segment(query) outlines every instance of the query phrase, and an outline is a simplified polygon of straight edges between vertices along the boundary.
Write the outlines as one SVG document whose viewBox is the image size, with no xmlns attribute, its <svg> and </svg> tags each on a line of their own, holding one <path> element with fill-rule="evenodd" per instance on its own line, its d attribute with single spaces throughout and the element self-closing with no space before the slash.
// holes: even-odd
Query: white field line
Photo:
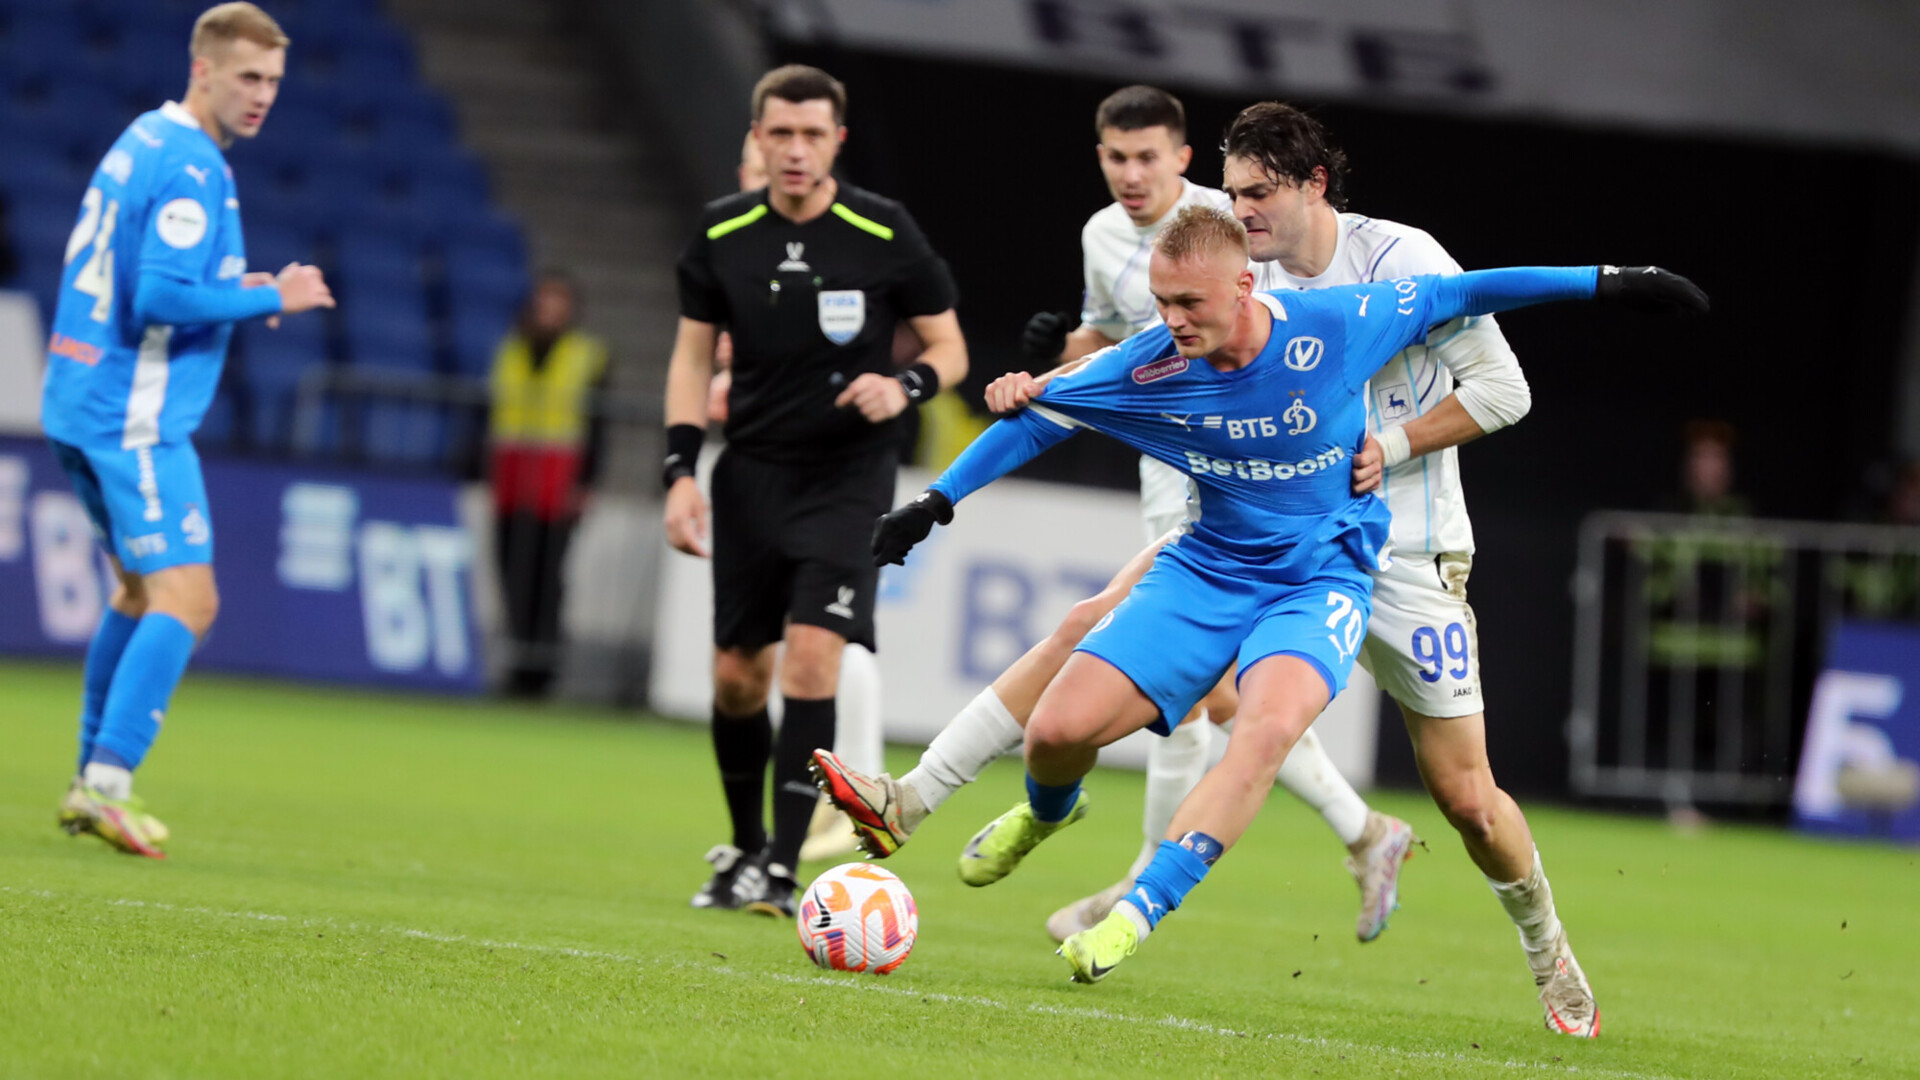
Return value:
<svg viewBox="0 0 1920 1080">
<path fill-rule="evenodd" d="M 1235 1030 L 1177 1016 L 1145 1017 L 1128 1015 L 1095 1008 L 1031 1003 L 1023 1007 L 988 997 L 950 994 L 825 976 L 752 971 L 583 948 L 497 940 L 400 927 L 341 922 L 330 918 L 295 918 L 279 914 L 229 910 L 128 899 L 94 900 L 45 890 L 0 886 L 0 893 L 47 899 L 69 899 L 115 907 L 283 924 L 292 927 L 322 927 L 354 932 L 391 935 L 436 943 L 606 961 L 637 966 L 665 967 L 807 986 L 872 993 L 979 1008 L 1016 1010 L 1035 1014 L 1139 1026 L 1144 1025 L 1215 1037 L 1258 1039 L 1309 1046 L 1346 1053 L 1372 1054 L 1409 1061 L 1456 1061 L 1484 1067 L 1635 1080 L 1673 1080 L 1663 1075 L 1556 1063 L 1490 1059 L 1461 1052 L 1425 1051 L 1285 1032 L 1256 1032 Z"/>
</svg>

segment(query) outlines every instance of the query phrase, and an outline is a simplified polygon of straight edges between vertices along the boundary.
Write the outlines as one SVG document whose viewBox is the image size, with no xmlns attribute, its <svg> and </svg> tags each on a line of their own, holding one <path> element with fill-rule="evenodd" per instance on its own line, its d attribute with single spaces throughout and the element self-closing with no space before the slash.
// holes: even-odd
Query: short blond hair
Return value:
<svg viewBox="0 0 1920 1080">
<path fill-rule="evenodd" d="M 211 57 L 215 51 L 227 47 L 242 38 L 268 49 L 288 47 L 290 40 L 277 21 L 253 3 L 237 0 L 213 7 L 202 13 L 195 22 L 190 42 L 190 57 Z"/>
<path fill-rule="evenodd" d="M 1174 220 L 1162 230 L 1156 240 L 1156 250 L 1175 262 L 1205 257 L 1217 252 L 1236 254 L 1244 261 L 1250 254 L 1246 230 L 1237 219 L 1224 211 L 1201 205 L 1189 205 L 1181 210 Z"/>
</svg>

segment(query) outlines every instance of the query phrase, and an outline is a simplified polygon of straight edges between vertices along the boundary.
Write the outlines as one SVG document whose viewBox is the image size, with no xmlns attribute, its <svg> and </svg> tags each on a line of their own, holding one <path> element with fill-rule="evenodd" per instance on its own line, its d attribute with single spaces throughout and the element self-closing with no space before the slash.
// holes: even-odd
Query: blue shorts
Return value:
<svg viewBox="0 0 1920 1080">
<path fill-rule="evenodd" d="M 1077 649 L 1101 658 L 1123 672 L 1161 711 L 1149 730 L 1168 735 L 1236 662 L 1242 675 L 1259 660 L 1283 653 L 1310 663 L 1327 683 L 1330 699 L 1343 689 L 1365 634 L 1371 611 L 1371 577 L 1361 571 L 1328 574 L 1303 584 L 1268 583 L 1225 573 L 1200 564 L 1172 546 L 1165 548 L 1126 599 L 1083 640 Z"/>
<path fill-rule="evenodd" d="M 98 447 L 85 449 L 50 439 L 52 449 L 93 522 L 97 540 L 129 571 L 144 575 L 173 566 L 212 562 L 213 531 L 198 454 L 189 442 L 167 443 L 130 450 Z"/>
</svg>

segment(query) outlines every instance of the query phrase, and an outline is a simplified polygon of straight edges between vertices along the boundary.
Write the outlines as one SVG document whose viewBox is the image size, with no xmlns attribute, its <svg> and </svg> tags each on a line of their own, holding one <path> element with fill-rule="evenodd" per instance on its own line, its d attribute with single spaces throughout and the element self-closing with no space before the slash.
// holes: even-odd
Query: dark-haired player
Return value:
<svg viewBox="0 0 1920 1080">
<path fill-rule="evenodd" d="M 805 769 L 811 749 L 835 742 L 835 697 L 842 649 L 850 641 L 872 649 L 876 571 L 863 545 L 874 519 L 892 503 L 903 412 L 963 378 L 968 365 L 949 271 L 900 204 L 835 180 L 831 169 L 846 135 L 844 86 L 819 69 L 793 64 L 764 75 L 752 95 L 753 134 L 767 167 L 768 186 L 711 202 L 678 267 L 682 310 L 667 382 L 666 532 L 675 549 L 708 556 L 707 502 L 693 477 L 704 432 L 716 337 L 725 327 L 734 345 L 724 451 L 712 477 L 715 643 L 713 739 L 732 826 L 731 840 L 708 853 L 715 871 L 692 904 L 791 915 L 797 858 L 818 798 Z M 907 319 L 925 348 L 918 361 L 897 372 L 890 358 L 896 322 Z M 786 705 L 777 748 L 766 709 L 777 644 L 783 643 L 780 688 Z M 773 832 L 765 832 L 763 809 L 769 761 L 773 767 Z"/>
</svg>

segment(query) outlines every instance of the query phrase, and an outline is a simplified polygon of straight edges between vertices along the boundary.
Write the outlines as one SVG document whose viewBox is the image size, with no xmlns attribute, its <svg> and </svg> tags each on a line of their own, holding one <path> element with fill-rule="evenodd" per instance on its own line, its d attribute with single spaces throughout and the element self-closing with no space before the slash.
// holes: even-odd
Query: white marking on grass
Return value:
<svg viewBox="0 0 1920 1080">
<path fill-rule="evenodd" d="M 1020 1007 L 989 997 L 951 994 L 827 976 L 744 970 L 723 964 L 711 966 L 690 961 L 642 957 L 602 950 L 481 938 L 411 928 L 340 922 L 331 918 L 296 918 L 279 914 L 176 905 L 158 901 L 69 897 L 47 890 L 0 886 L 0 893 L 47 899 L 69 899 L 151 911 L 279 923 L 302 927 L 323 927 L 396 936 L 435 943 L 525 952 L 634 965 L 716 973 L 741 978 L 872 993 L 933 1002 L 1004 1010 Z M 1286 1042 L 1344 1053 L 1374 1054 L 1403 1060 L 1458 1061 L 1511 1070 L 1537 1070 L 1630 1080 L 1673 1080 L 1665 1075 L 1538 1061 L 1495 1060 L 1461 1052 L 1425 1051 L 1285 1032 L 1258 1033 L 1222 1027 L 1179 1016 L 1141 1017 L 1088 1007 L 1035 1003 L 1026 1004 L 1023 1011 L 1033 1014 L 1134 1025 L 1149 1025 L 1206 1036 Z"/>
</svg>

